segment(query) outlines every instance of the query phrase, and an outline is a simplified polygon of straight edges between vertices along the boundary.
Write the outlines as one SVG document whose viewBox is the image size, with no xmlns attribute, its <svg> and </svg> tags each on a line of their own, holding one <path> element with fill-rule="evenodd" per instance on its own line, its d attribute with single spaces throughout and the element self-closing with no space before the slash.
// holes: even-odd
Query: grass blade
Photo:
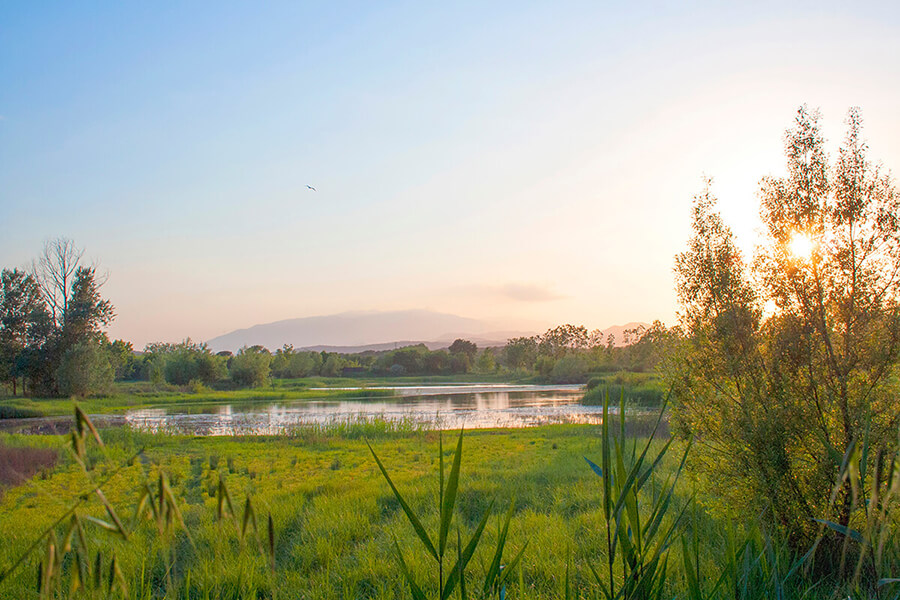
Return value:
<svg viewBox="0 0 900 600">
<path fill-rule="evenodd" d="M 494 505 L 493 500 L 485 512 L 475 531 L 466 546 L 461 555 L 462 564 L 455 565 L 451 571 L 444 588 L 444 595 L 442 600 L 446 600 L 452 592 L 459 576 L 459 572 L 463 571 L 470 561 L 473 556 L 485 528 Z"/>
<path fill-rule="evenodd" d="M 461 463 L 463 436 L 463 430 L 460 430 L 458 442 L 446 487 L 443 496 L 443 502 L 441 508 L 441 514 L 439 538 L 439 555 L 443 556 L 446 547 L 447 535 L 452 520 L 454 503 L 457 495 Z M 443 471 L 443 456 L 441 462 L 441 468 Z"/>
<path fill-rule="evenodd" d="M 394 545 L 395 552 L 401 567 L 401 570 L 409 585 L 414 600 L 426 600 L 426 596 L 415 582 L 410 572 L 400 549 L 399 545 L 395 538 Z"/>
<path fill-rule="evenodd" d="M 274 525 L 271 513 L 268 513 L 268 551 L 270 563 L 270 569 L 273 574 L 275 573 L 275 538 Z"/>
<path fill-rule="evenodd" d="M 380 470 L 389 485 L 400 505 L 426 549 L 436 561 L 439 561 L 439 556 L 435 547 L 421 522 L 411 509 L 394 484 L 382 463 L 375 453 L 368 441 L 365 441 Z"/>
</svg>

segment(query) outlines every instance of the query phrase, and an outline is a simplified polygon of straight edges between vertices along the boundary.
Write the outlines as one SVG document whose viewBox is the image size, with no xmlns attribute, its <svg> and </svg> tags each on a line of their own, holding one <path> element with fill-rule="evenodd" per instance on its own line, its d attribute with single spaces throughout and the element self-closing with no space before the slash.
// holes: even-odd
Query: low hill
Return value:
<svg viewBox="0 0 900 600">
<path fill-rule="evenodd" d="M 509 337 L 532 335 L 539 330 L 512 330 L 505 324 L 424 310 L 400 311 L 363 311 L 284 320 L 233 331 L 206 341 L 213 351 L 229 350 L 234 351 L 244 346 L 260 345 L 273 350 L 289 344 L 298 349 L 328 350 L 338 352 L 359 352 L 367 350 L 383 350 L 422 343 L 433 349 L 448 347 L 458 337 L 470 339 L 481 347 L 503 345 Z"/>
</svg>

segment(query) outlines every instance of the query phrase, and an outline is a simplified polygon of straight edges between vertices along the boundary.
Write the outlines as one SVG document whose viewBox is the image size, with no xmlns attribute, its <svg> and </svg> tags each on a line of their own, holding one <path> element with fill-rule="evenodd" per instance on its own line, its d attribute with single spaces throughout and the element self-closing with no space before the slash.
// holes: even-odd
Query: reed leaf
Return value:
<svg viewBox="0 0 900 600">
<path fill-rule="evenodd" d="M 514 512 L 515 504 L 512 502 L 507 512 L 499 533 L 495 551 L 486 575 L 483 588 L 483 595 L 488 596 L 491 589 L 495 588 L 499 579 L 503 552 L 508 534 L 511 518 Z"/>
<path fill-rule="evenodd" d="M 442 496 L 439 537 L 439 554 L 443 557 L 446 546 L 447 536 L 452 519 L 454 506 L 457 495 L 462 454 L 463 434 L 463 430 L 460 430 L 459 436 L 453 462 L 447 482 L 446 489 Z M 441 459 L 441 469 L 443 469 L 443 459 Z M 441 479 L 443 485 L 443 473 Z"/>
<path fill-rule="evenodd" d="M 461 536 L 459 528 L 457 526 L 457 563 L 455 569 L 459 583 L 459 588 L 460 592 L 459 594 L 460 600 L 466 600 L 467 598 L 466 585 L 464 573 L 464 564 L 462 558 L 462 549 Z"/>
<path fill-rule="evenodd" d="M 396 556 L 400 565 L 403 574 L 410 588 L 414 600 L 426 600 L 426 597 L 419 586 L 415 582 L 404 558 L 396 539 L 394 539 L 393 544 Z"/>
<path fill-rule="evenodd" d="M 248 526 L 251 525 L 254 531 L 258 536 L 258 531 L 256 514 L 249 496 L 248 495 L 245 502 L 241 530 L 241 539 L 245 538 Z"/>
<path fill-rule="evenodd" d="M 75 409 L 76 426 L 81 437 L 83 438 L 85 434 L 84 428 L 86 427 L 90 432 L 99 446 L 104 446 L 104 443 L 101 438 L 98 431 L 86 413 L 75 403 L 74 411 Z"/>
<path fill-rule="evenodd" d="M 429 553 L 436 561 L 440 562 L 439 554 L 421 522 L 409 506 L 398 490 L 388 474 L 383 464 L 376 454 L 367 440 L 365 441 L 381 472 L 413 527 L 417 535 Z"/>
<path fill-rule="evenodd" d="M 100 488 L 98 487 L 95 492 L 106 509 L 109 516 L 113 521 L 118 532 L 124 540 L 128 540 L 128 533 L 115 511 Z"/>
<path fill-rule="evenodd" d="M 473 557 L 478 544 L 480 540 L 494 505 L 492 500 L 482 518 L 464 549 L 459 556 L 457 563 L 452 569 L 444 586 L 443 596 L 442 600 L 446 600 L 451 595 L 460 575 Z"/>
<path fill-rule="evenodd" d="M 268 537 L 268 554 L 271 573 L 275 574 L 275 535 L 273 519 L 270 512 L 268 515 L 268 525 L 267 529 Z"/>
</svg>

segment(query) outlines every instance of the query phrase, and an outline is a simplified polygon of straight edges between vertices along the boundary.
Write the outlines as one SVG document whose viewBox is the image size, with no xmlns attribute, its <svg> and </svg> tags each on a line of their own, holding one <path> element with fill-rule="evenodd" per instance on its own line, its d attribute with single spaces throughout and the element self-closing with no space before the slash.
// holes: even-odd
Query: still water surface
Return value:
<svg viewBox="0 0 900 600">
<path fill-rule="evenodd" d="M 139 429 L 198 435 L 266 435 L 284 433 L 296 427 L 350 423 L 379 419 L 429 428 L 516 428 L 558 423 L 600 423 L 603 407 L 580 405 L 583 387 L 575 385 L 545 386 L 519 385 L 455 385 L 449 386 L 392 387 L 393 396 L 375 399 L 305 400 L 284 400 L 273 403 L 196 405 L 133 410 L 125 413 L 124 422 Z"/>
</svg>

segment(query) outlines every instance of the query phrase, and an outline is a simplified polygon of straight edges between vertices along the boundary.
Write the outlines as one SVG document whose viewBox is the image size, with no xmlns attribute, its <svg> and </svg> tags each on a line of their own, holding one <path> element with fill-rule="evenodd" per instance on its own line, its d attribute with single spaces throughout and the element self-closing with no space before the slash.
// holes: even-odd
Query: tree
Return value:
<svg viewBox="0 0 900 600">
<path fill-rule="evenodd" d="M 489 373 L 495 370 L 495 359 L 493 350 L 490 348 L 485 348 L 478 356 L 475 366 L 477 371 L 481 373 Z"/>
<path fill-rule="evenodd" d="M 505 359 L 507 366 L 514 369 L 521 368 L 531 369 L 537 358 L 537 340 L 533 337 L 517 337 L 508 340 L 505 349 Z"/>
<path fill-rule="evenodd" d="M 477 352 L 477 345 L 470 341 L 463 339 L 457 339 L 449 346 L 448 351 L 452 354 L 463 354 L 467 356 L 470 364 L 474 359 Z"/>
<path fill-rule="evenodd" d="M 64 237 L 46 241 L 39 259 L 33 262 L 32 275 L 40 287 L 56 328 L 62 329 L 67 314 L 72 293 L 72 282 L 80 266 L 84 250 L 77 247 L 73 241 Z"/>
<path fill-rule="evenodd" d="M 109 361 L 114 371 L 116 380 L 131 379 L 135 378 L 136 363 L 132 343 L 121 340 L 115 340 L 106 344 L 106 349 L 109 357 Z"/>
<path fill-rule="evenodd" d="M 338 354 L 334 353 L 330 353 L 321 368 L 322 375 L 326 377 L 336 377 L 342 374 L 343 368 L 348 365 L 347 361 Z"/>
<path fill-rule="evenodd" d="M 83 397 L 107 392 L 114 381 L 114 371 L 109 361 L 109 356 L 98 340 L 90 339 L 81 340 L 69 348 L 63 356 L 57 371 L 57 377 L 60 393 L 65 396 L 76 396 Z"/>
<path fill-rule="evenodd" d="M 95 339 L 99 337 L 104 327 L 110 324 L 115 317 L 115 313 L 111 303 L 100 296 L 95 267 L 79 266 L 76 270 L 71 286 L 71 290 L 63 315 L 62 326 L 60 331 L 64 348 L 86 339 Z"/>
<path fill-rule="evenodd" d="M 30 354 L 43 347 L 50 333 L 50 316 L 45 307 L 38 284 L 32 276 L 16 269 L 11 270 L 5 269 L 0 276 L 0 380 L 11 381 L 13 394 L 17 393 L 16 377 L 24 377 L 28 369 Z"/>
<path fill-rule="evenodd" d="M 47 241 L 39 258 L 33 262 L 31 275 L 40 292 L 41 299 L 49 316 L 49 331 L 46 342 L 39 347 L 32 346 L 23 354 L 32 382 L 47 393 L 60 393 L 57 377 L 63 358 L 69 350 L 79 343 L 89 341 L 96 344 L 104 342 L 103 329 L 111 322 L 115 315 L 112 305 L 100 296 L 99 289 L 105 281 L 97 276 L 96 267 L 82 265 L 83 250 L 66 237 Z"/>
<path fill-rule="evenodd" d="M 263 385 L 268 381 L 272 357 L 268 350 L 259 346 L 255 346 L 248 348 L 243 348 L 230 360 L 229 369 L 232 380 L 239 385 L 257 387 Z"/>
<path fill-rule="evenodd" d="M 556 359 L 560 358 L 570 351 L 588 348 L 590 339 L 587 329 L 583 326 L 576 326 L 569 324 L 565 324 L 549 330 L 541 336 L 538 346 L 538 351 L 540 355 L 548 356 Z"/>
<path fill-rule="evenodd" d="M 672 422 L 683 432 L 697 434 L 699 456 L 729 498 L 756 506 L 763 501 L 795 550 L 806 548 L 817 531 L 813 518 L 831 518 L 845 526 L 851 521 L 852 493 L 849 480 L 840 492 L 836 509 L 829 498 L 846 450 L 866 436 L 879 452 L 894 445 L 900 416 L 895 403 L 897 387 L 893 377 L 900 355 L 900 202 L 890 179 L 868 161 L 860 135 L 861 119 L 857 108 L 849 111 L 847 136 L 834 165 L 828 165 L 818 114 L 800 107 L 793 127 L 785 135 L 787 176 L 762 179 L 759 210 L 766 231 L 751 265 L 745 264 L 732 233 L 715 210 L 716 201 L 708 189 L 694 199 L 693 234 L 686 251 L 675 258 L 684 342 L 667 360 L 666 372 L 679 400 Z"/>
</svg>

